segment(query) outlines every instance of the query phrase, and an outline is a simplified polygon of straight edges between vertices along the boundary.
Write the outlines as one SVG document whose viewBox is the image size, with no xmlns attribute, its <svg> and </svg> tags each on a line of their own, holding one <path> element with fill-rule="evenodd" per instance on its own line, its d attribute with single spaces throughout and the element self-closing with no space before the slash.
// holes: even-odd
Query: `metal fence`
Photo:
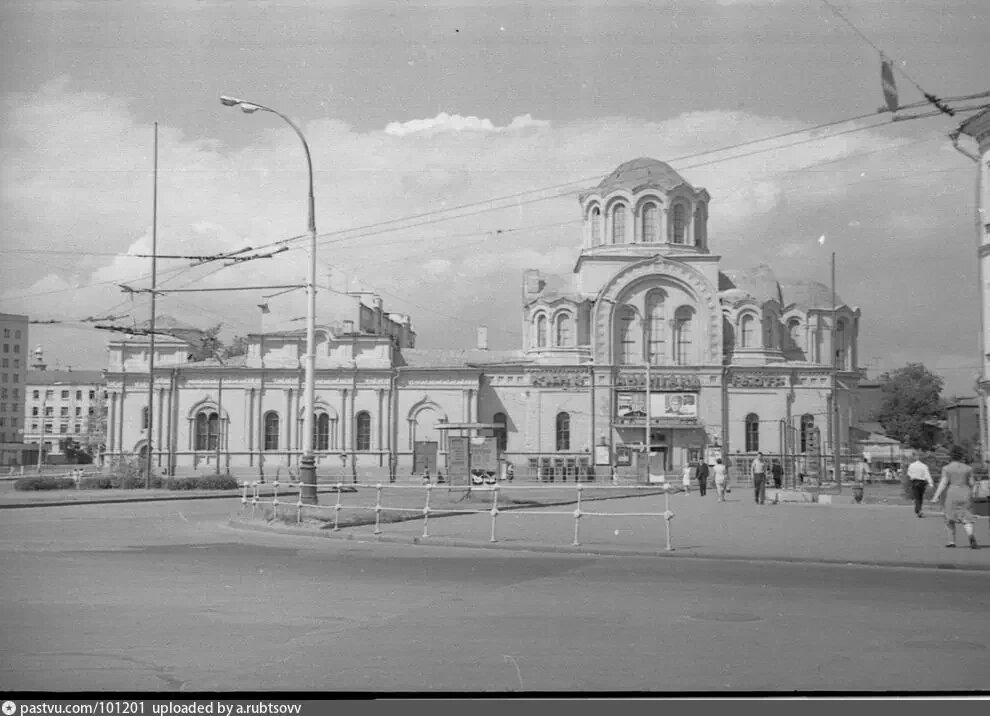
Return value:
<svg viewBox="0 0 990 716">
<path fill-rule="evenodd" d="M 252 517 L 257 517 L 258 510 L 270 504 L 272 511 L 272 519 L 279 519 L 280 510 L 301 525 L 305 510 L 329 510 L 333 513 L 332 531 L 340 531 L 340 515 L 343 510 L 375 510 L 374 535 L 383 534 L 381 517 L 383 512 L 405 513 L 415 520 L 421 513 L 423 524 L 422 540 L 429 538 L 429 521 L 431 515 L 490 514 L 490 542 L 497 542 L 497 518 L 510 507 L 499 501 L 501 488 L 496 484 L 472 490 L 481 494 L 490 493 L 491 501 L 489 507 L 472 507 L 440 508 L 431 505 L 431 499 L 438 486 L 431 483 L 422 484 L 380 483 L 373 484 L 363 483 L 337 482 L 335 486 L 336 500 L 333 505 L 305 504 L 302 500 L 302 482 L 282 482 L 261 483 L 256 481 L 242 484 L 242 510 L 250 509 Z M 571 516 L 574 521 L 572 546 L 580 546 L 580 525 L 584 518 L 637 517 L 655 517 L 663 520 L 665 537 L 665 551 L 673 551 L 671 525 L 674 514 L 670 509 L 671 486 L 663 484 L 664 512 L 602 512 L 583 509 L 583 494 L 587 487 L 579 482 L 573 485 L 575 508 L 571 510 L 535 509 L 530 505 L 528 514 L 536 516 Z M 422 493 L 422 507 L 411 507 L 386 504 L 386 491 L 414 490 Z M 374 490 L 375 504 L 344 504 L 344 495 L 360 494 L 359 488 Z M 593 487 L 595 491 L 627 490 L 659 491 L 656 485 L 606 485 Z M 562 490 L 557 486 L 528 484 L 511 486 L 513 491 Z M 296 501 L 279 500 L 279 487 L 291 488 L 298 491 Z M 271 500 L 261 498 L 260 490 L 262 483 L 272 489 Z"/>
</svg>

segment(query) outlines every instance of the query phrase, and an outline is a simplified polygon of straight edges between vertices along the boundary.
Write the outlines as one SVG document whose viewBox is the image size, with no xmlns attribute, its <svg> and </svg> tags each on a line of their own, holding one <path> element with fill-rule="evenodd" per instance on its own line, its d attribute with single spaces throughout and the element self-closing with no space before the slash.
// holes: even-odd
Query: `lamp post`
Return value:
<svg viewBox="0 0 990 716">
<path fill-rule="evenodd" d="M 315 461 L 313 450 L 313 417 L 315 385 L 315 304 L 316 280 L 316 234 L 312 160 L 309 148 L 304 135 L 296 124 L 282 113 L 260 104 L 228 96 L 221 96 L 220 100 L 223 105 L 229 107 L 237 107 L 249 114 L 258 111 L 265 111 L 276 115 L 286 122 L 295 132 L 302 143 L 305 153 L 308 171 L 308 230 L 310 238 L 309 247 L 309 274 L 307 282 L 307 309 L 304 408 L 302 444 L 302 455 L 300 464 L 301 502 L 308 504 L 317 504 L 316 474 Z"/>
</svg>

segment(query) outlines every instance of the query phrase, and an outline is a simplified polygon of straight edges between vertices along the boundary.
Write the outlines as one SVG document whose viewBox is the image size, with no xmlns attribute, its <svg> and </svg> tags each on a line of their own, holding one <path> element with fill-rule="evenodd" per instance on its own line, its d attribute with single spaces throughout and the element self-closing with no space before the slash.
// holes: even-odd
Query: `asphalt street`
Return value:
<svg viewBox="0 0 990 716">
<path fill-rule="evenodd" d="M 321 539 L 240 531 L 226 524 L 240 503 L 235 499 L 4 510 L 0 530 L 0 688 L 7 690 L 211 691 L 504 692 L 860 691 L 877 692 L 983 690 L 990 688 L 989 572 L 869 567 L 647 556 L 598 556 L 437 547 Z"/>
</svg>

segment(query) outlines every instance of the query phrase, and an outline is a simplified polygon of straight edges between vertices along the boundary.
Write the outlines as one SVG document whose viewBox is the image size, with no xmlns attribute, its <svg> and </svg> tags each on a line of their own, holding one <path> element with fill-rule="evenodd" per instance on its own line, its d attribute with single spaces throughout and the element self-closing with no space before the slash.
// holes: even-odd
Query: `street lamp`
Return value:
<svg viewBox="0 0 990 716">
<path fill-rule="evenodd" d="M 228 96 L 221 96 L 220 100 L 223 105 L 229 107 L 237 107 L 247 114 L 262 110 L 277 115 L 293 129 L 302 143 L 305 153 L 308 171 L 308 229 L 310 237 L 309 248 L 309 276 L 306 284 L 307 290 L 307 310 L 304 405 L 302 448 L 302 456 L 300 464 L 301 501 L 307 504 L 317 504 L 316 474 L 315 461 L 313 450 L 313 428 L 315 381 L 315 305 L 316 279 L 316 242 L 315 207 L 313 185 L 313 171 L 310 151 L 304 135 L 296 124 L 282 113 L 260 104 Z"/>
</svg>

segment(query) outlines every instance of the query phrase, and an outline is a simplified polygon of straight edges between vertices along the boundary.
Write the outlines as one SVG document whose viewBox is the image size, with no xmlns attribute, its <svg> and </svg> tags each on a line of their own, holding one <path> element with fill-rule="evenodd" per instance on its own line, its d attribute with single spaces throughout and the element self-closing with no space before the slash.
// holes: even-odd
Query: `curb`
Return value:
<svg viewBox="0 0 990 716">
<path fill-rule="evenodd" d="M 69 500 L 14 503 L 0 503 L 0 509 L 12 509 L 46 507 L 73 506 L 103 504 L 140 503 L 162 501 L 195 500 L 236 498 L 240 501 L 243 497 L 243 493 L 238 489 L 222 494 L 196 494 L 145 496 L 110 498 L 101 498 L 89 500 Z M 336 489 L 327 491 L 323 494 L 335 493 Z M 287 497 L 298 493 L 286 492 Z M 263 497 L 271 497 L 269 494 Z"/>
<path fill-rule="evenodd" d="M 874 567 L 979 572 L 990 572 L 990 565 L 975 564 L 927 563 L 887 560 L 855 560 L 834 558 L 754 556 L 723 554 L 699 554 L 674 551 L 668 552 L 662 547 L 657 550 L 589 547 L 569 545 L 550 545 L 532 542 L 501 542 L 479 541 L 440 537 L 399 537 L 387 535 L 356 536 L 345 528 L 335 533 L 331 529 L 313 530 L 280 525 L 260 524 L 254 521 L 231 518 L 227 524 L 231 529 L 279 534 L 298 537 L 317 538 L 364 543 L 383 543 L 413 545 L 428 547 L 444 547 L 567 554 L 591 556 L 614 556 L 618 557 L 647 556 L 725 561 L 766 562 L 789 564 L 813 564 L 835 566 Z"/>
</svg>

